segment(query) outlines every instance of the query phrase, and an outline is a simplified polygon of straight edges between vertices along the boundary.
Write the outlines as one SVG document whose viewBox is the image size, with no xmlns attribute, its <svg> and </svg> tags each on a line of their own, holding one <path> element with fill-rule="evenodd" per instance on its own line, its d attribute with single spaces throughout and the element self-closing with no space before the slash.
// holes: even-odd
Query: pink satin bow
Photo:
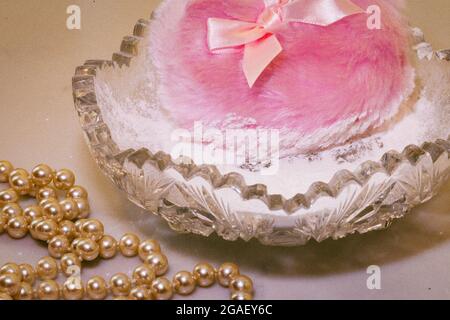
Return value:
<svg viewBox="0 0 450 320">
<path fill-rule="evenodd" d="M 224 49 L 233 48 L 244 45 L 243 70 L 249 86 L 251 88 L 263 72 L 283 50 L 283 49 L 275 34 L 279 28 L 288 23 L 295 22 L 327 26 L 351 15 L 365 12 L 359 7 L 350 0 L 264 0 L 265 9 L 258 18 L 256 23 L 228 19 L 208 18 L 208 44 L 210 51 L 219 52 Z"/>
</svg>

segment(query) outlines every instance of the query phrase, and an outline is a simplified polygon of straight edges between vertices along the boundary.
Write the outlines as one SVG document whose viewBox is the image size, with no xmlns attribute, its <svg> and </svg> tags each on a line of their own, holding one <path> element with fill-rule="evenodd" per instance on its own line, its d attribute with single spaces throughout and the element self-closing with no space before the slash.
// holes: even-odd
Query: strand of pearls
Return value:
<svg viewBox="0 0 450 320">
<path fill-rule="evenodd" d="M 55 171 L 47 165 L 41 164 L 34 167 L 30 173 L 23 169 L 15 169 L 9 161 L 0 161 L 0 183 L 9 183 L 9 188 L 0 192 L 0 234 L 7 233 L 12 239 L 20 239 L 30 234 L 32 238 L 47 243 L 49 255 L 39 260 L 35 267 L 29 264 L 7 263 L 0 268 L 0 299 L 28 300 L 32 299 L 53 300 L 59 299 L 76 300 L 86 299 L 101 300 L 111 296 L 115 299 L 126 300 L 165 300 L 170 299 L 176 294 L 185 296 L 194 292 L 197 287 L 208 288 L 217 282 L 222 286 L 230 289 L 232 300 L 249 300 L 253 298 L 253 284 L 251 278 L 240 274 L 238 266 L 232 263 L 225 263 L 216 269 L 208 263 L 198 263 L 191 272 L 183 271 L 176 273 L 171 282 L 165 276 L 169 267 L 168 259 L 161 250 L 159 243 L 153 239 L 142 241 L 135 234 L 127 233 L 118 240 L 104 232 L 104 226 L 98 219 L 89 219 L 90 210 L 87 191 L 82 187 L 75 184 L 75 176 L 72 171 L 65 169 Z M 126 257 L 139 257 L 141 263 L 133 271 L 131 277 L 124 273 L 116 273 L 107 282 L 103 277 L 97 276 L 90 278 L 84 285 L 79 277 L 83 263 L 100 259 L 111 259 L 119 253 Z M 36 204 L 23 209 L 19 203 L 22 197 L 31 197 L 36 199 Z M 56 280 L 59 274 L 66 275 L 67 279 L 61 286 Z M 64 193 L 63 200 L 59 195 Z"/>
</svg>

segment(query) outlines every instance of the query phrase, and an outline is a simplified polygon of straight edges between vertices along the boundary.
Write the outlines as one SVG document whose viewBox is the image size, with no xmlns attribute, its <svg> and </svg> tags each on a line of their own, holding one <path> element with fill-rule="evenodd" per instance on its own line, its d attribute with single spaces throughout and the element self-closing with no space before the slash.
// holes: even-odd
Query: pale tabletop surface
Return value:
<svg viewBox="0 0 450 320">
<path fill-rule="evenodd" d="M 446 185 L 439 197 L 413 211 L 408 217 L 394 223 L 389 230 L 353 236 L 340 241 L 327 241 L 320 244 L 314 243 L 298 248 L 268 248 L 253 242 L 228 243 L 215 237 L 209 239 L 190 235 L 180 235 L 173 232 L 158 218 L 147 214 L 128 202 L 121 193 L 101 173 L 92 159 L 84 142 L 72 102 L 71 77 L 76 66 L 88 59 L 110 59 L 111 53 L 117 50 L 122 36 L 130 34 L 132 26 L 140 18 L 149 16 L 156 3 L 151 0 L 77 0 L 1 0 L 0 5 L 0 153 L 0 158 L 9 159 L 17 166 L 29 168 L 42 161 L 56 168 L 67 167 L 76 171 L 78 182 L 89 189 L 94 217 L 105 221 L 107 232 L 117 237 L 128 231 L 135 232 L 143 238 L 158 238 L 170 260 L 170 276 L 177 270 L 190 269 L 199 261 L 208 261 L 216 265 L 226 261 L 234 261 L 240 265 L 243 272 L 254 278 L 257 299 L 314 299 L 359 298 L 364 299 L 419 298 L 450 298 L 450 184 Z M 450 48 L 450 0 L 407 0 L 411 23 L 422 28 L 435 49 Z M 34 263 L 47 252 L 44 246 L 39 246 L 29 238 L 13 241 L 3 234 L 0 238 L 0 264 L 10 261 Z M 137 259 L 119 258 L 86 267 L 83 278 L 96 274 L 106 276 L 119 271 L 128 271 L 138 263 Z M 74 2 L 81 7 L 83 29 L 74 31 L 66 30 L 66 8 Z M 371 265 L 381 266 L 381 290 L 367 290 L 367 268 Z M 228 299 L 228 291 L 216 286 L 207 290 L 199 290 L 189 298 L 206 299 Z"/>
</svg>

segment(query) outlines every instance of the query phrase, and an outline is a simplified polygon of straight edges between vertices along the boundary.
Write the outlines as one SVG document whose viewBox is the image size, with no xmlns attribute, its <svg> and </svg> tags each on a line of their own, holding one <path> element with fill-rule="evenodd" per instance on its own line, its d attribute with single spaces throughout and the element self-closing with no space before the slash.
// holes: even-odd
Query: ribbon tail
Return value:
<svg viewBox="0 0 450 320">
<path fill-rule="evenodd" d="M 278 40 L 275 35 L 271 35 L 266 38 L 264 38 L 246 45 L 244 51 L 243 66 L 243 70 L 249 86 L 251 89 L 255 83 L 264 71 L 271 63 L 283 50 L 282 46 Z"/>
</svg>

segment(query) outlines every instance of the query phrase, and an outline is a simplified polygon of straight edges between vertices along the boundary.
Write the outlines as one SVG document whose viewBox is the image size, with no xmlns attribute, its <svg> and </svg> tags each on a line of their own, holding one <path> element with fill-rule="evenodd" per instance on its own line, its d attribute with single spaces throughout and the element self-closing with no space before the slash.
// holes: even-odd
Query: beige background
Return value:
<svg viewBox="0 0 450 320">
<path fill-rule="evenodd" d="M 382 298 L 450 298 L 450 183 L 446 186 L 439 197 L 414 211 L 406 218 L 395 223 L 389 230 L 318 244 L 313 243 L 301 248 L 267 248 L 255 243 L 228 243 L 214 237 L 210 239 L 189 235 L 179 235 L 172 232 L 158 218 L 150 216 L 127 202 L 121 194 L 99 171 L 92 160 L 84 143 L 74 111 L 71 94 L 71 77 L 76 66 L 91 58 L 108 59 L 118 47 L 122 36 L 131 33 L 131 29 L 138 18 L 148 17 L 156 2 L 151 0 L 0 0 L 0 158 L 10 159 L 17 166 L 28 168 L 45 161 L 56 168 L 67 167 L 76 171 L 79 183 L 87 187 L 90 192 L 94 216 L 105 220 L 107 232 L 116 236 L 127 231 L 138 232 L 143 238 L 152 237 L 160 240 L 171 263 L 170 274 L 181 269 L 191 269 L 196 262 L 204 260 L 217 264 L 230 260 L 240 264 L 243 272 L 253 276 L 257 290 L 256 299 L 283 298 L 287 299 L 346 298 L 377 299 Z M 435 48 L 450 48 L 450 0 L 408 0 L 408 13 L 413 24 L 421 27 Z M 14 242 L 4 235 L 0 239 L 0 264 L 8 261 L 33 262 L 46 253 L 45 247 L 36 245 L 30 238 Z M 139 261 L 118 259 L 89 266 L 83 273 L 85 277 L 96 274 L 106 276 L 119 271 L 128 271 Z M 82 30 L 70 31 L 65 28 L 66 9 L 69 4 L 78 4 L 82 11 Z M 366 288 L 366 268 L 373 263 L 382 267 L 382 290 L 372 292 Z M 228 297 L 228 291 L 216 286 L 208 290 L 200 290 L 191 297 L 201 299 L 224 299 Z"/>
</svg>

